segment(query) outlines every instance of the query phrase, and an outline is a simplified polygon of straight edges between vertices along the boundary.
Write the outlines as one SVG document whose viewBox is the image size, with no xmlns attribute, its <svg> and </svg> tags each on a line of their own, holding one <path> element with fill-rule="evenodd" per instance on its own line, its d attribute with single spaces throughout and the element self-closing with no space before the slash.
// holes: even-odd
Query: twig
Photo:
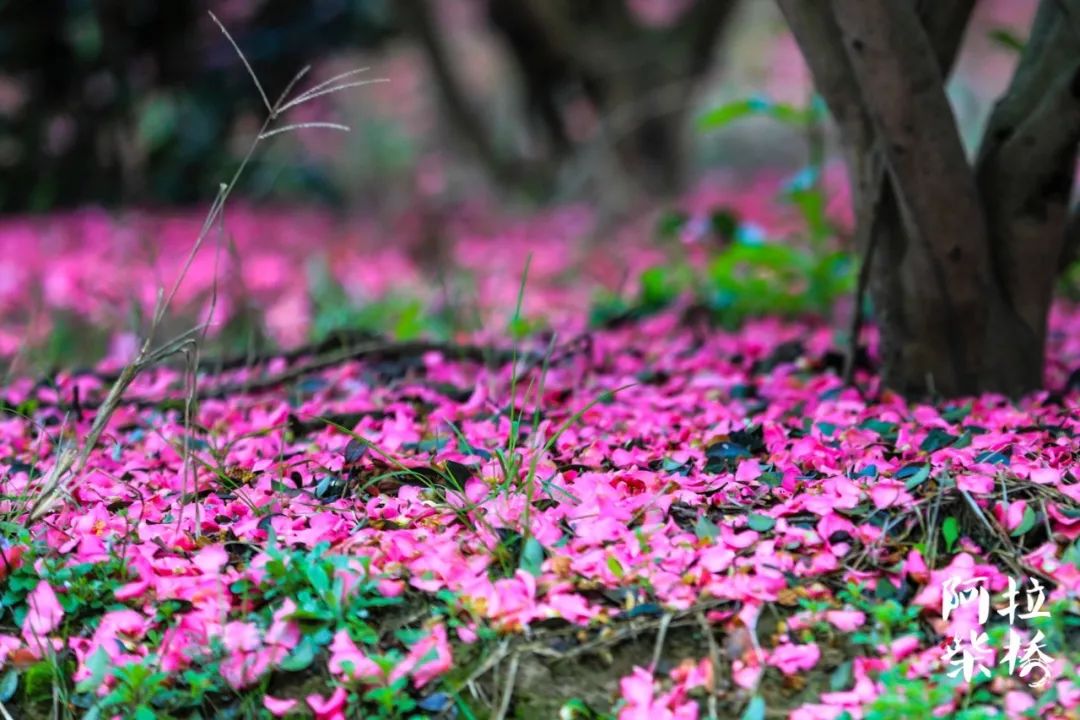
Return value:
<svg viewBox="0 0 1080 720">
<path fill-rule="evenodd" d="M 927 528 L 928 534 L 933 534 L 933 537 L 928 537 L 927 565 L 931 568 L 935 567 L 937 551 L 937 536 L 939 515 L 942 498 L 944 491 L 944 487 L 939 485 L 931 511 Z"/>
<path fill-rule="evenodd" d="M 650 666 L 650 670 L 655 673 L 662 656 L 663 647 L 669 626 L 674 616 L 670 613 L 665 613 L 661 619 L 658 633 Z"/>
<path fill-rule="evenodd" d="M 517 677 L 519 662 L 519 653 L 514 653 L 511 658 L 499 707 L 493 716 L 493 720 L 504 720 L 509 709 L 512 699 Z"/>
<path fill-rule="evenodd" d="M 601 648 L 613 646 L 637 636 L 644 631 L 655 630 L 659 628 L 661 620 L 638 622 L 631 620 L 621 627 L 601 637 L 594 639 L 562 652 L 556 651 L 541 642 L 531 643 L 518 649 L 522 651 L 527 650 L 533 654 L 565 661 L 597 650 Z M 686 610 L 673 613 L 674 617 L 670 622 L 670 627 L 675 628 L 686 627 L 692 623 L 693 613 L 706 611 L 732 603 L 727 600 L 717 600 L 698 604 Z M 753 643 L 760 650 L 755 637 Z"/>
<path fill-rule="evenodd" d="M 507 353 L 469 345 L 461 346 L 438 342 L 426 341 L 386 342 L 381 341 L 360 346 L 344 348 L 258 380 L 209 388 L 200 394 L 200 399 L 221 398 L 242 392 L 252 392 L 270 389 L 309 374 L 336 366 L 346 361 L 373 356 L 388 356 L 403 357 L 414 356 L 434 351 L 480 361 L 489 358 L 503 362 L 508 361 L 509 357 Z"/>
<path fill-rule="evenodd" d="M 290 349 L 253 355 L 249 352 L 213 357 L 203 358 L 203 365 L 214 368 L 217 373 L 244 368 L 249 368 L 276 360 L 292 362 L 307 356 L 319 355 L 334 350 L 358 344 L 379 341 L 378 337 L 366 332 L 337 332 L 324 340 L 304 344 Z M 73 376 L 96 378 L 106 383 L 114 382 L 119 376 L 120 372 L 101 372 L 88 367 L 71 372 Z M 238 257 L 233 250 L 233 261 Z"/>
<path fill-rule="evenodd" d="M 719 687 L 717 682 L 719 671 L 719 648 L 716 642 L 710 625 L 704 612 L 698 609 L 696 616 L 702 631 L 706 637 L 709 649 L 709 658 L 711 666 L 711 685 L 709 689 L 708 706 L 709 720 L 718 720 L 718 701 Z"/>
<path fill-rule="evenodd" d="M 1058 581 L 1023 560 L 1022 556 L 1012 542 L 1006 530 L 998 523 L 997 519 L 984 513 L 969 492 L 961 489 L 961 493 L 978 518 L 991 532 L 998 540 L 1005 552 L 1001 553 L 1004 561 L 1008 564 L 1013 571 L 1019 574 L 1023 572 L 1031 576 L 1037 576 L 1052 585 L 1057 585 Z"/>
<path fill-rule="evenodd" d="M 485 661 L 480 664 L 469 676 L 455 687 L 452 694 L 458 693 L 467 686 L 472 684 L 498 664 L 507 655 L 510 641 L 509 639 L 504 639 L 499 645 L 496 651 L 490 654 Z"/>
</svg>

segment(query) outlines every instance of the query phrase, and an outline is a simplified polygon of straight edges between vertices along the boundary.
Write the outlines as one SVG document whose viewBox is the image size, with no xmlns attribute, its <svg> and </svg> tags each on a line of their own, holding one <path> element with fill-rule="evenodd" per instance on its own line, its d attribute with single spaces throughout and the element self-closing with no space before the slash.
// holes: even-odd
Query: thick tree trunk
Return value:
<svg viewBox="0 0 1080 720">
<path fill-rule="evenodd" d="M 883 383 L 909 396 L 958 395 L 990 390 L 1015 396 L 1041 386 L 1045 322 L 1064 234 L 1065 208 L 1080 128 L 1077 112 L 1076 52 L 1062 49 L 1062 18 L 1045 6 L 1012 87 L 999 108 L 976 175 L 967 163 L 943 88 L 974 0 L 891 2 L 887 0 L 778 0 L 839 127 L 848 151 L 860 249 L 869 264 L 869 289 L 880 331 Z"/>
</svg>

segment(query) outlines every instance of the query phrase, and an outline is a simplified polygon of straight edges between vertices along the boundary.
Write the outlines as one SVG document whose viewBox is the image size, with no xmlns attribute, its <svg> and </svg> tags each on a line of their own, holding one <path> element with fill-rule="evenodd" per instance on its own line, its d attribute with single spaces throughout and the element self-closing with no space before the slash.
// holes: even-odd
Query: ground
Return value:
<svg viewBox="0 0 1080 720">
<path fill-rule="evenodd" d="M 1080 309 L 1063 302 L 1052 315 L 1046 391 L 1016 402 L 993 396 L 911 404 L 878 385 L 872 328 L 851 386 L 839 378 L 845 347 L 834 318 L 801 313 L 717 323 L 698 295 L 665 294 L 643 270 L 661 262 L 649 241 L 627 237 L 620 253 L 575 242 L 586 223 L 575 209 L 520 223 L 456 218 L 449 265 L 469 267 L 481 322 L 470 326 L 452 290 L 434 290 L 407 251 L 362 249 L 356 240 L 374 231 L 337 228 L 317 216 L 240 214 L 237 257 L 208 245 L 181 298 L 195 317 L 242 319 L 245 297 L 257 303 L 267 343 L 203 349 L 197 363 L 154 366 L 139 374 L 120 401 L 101 440 L 52 496 L 43 489 L 59 454 L 81 446 L 134 344 L 122 331 L 101 340 L 106 359 L 78 371 L 80 347 L 62 346 L 65 358 L 19 340 L 16 319 L 34 314 L 18 292 L 8 292 L 7 354 L 25 359 L 2 393 L 7 415 L 1 422 L 0 701 L 12 717 L 227 717 L 766 718 L 1077 717 L 1080 689 L 1075 670 L 1080 554 L 1079 440 Z M 42 286 L 53 338 L 88 323 L 123 331 L 114 306 L 133 294 L 151 307 L 161 271 L 136 272 L 145 237 L 161 238 L 159 262 L 175 270 L 195 217 L 115 219 L 85 214 L 24 231 L 52 238 L 63 266 Z M 89 237 L 131 261 L 125 272 L 101 273 L 112 259 L 77 253 Z M 298 263 L 313 236 L 336 237 L 322 263 Z M 623 276 L 643 278 L 637 302 L 611 303 Z M 970 678 L 949 643 L 976 640 Z M 768 231 L 783 224 L 743 201 L 731 201 Z M 989 619 L 979 622 L 979 593 L 954 586 L 971 580 L 990 595 Z M 428 289 L 419 306 L 390 286 L 390 279 Z M 41 379 L 24 369 L 44 358 L 64 368 Z M 396 338 L 379 331 L 369 312 L 391 316 Z M 40 243 L 21 266 L 31 271 L 50 251 Z M 1019 611 L 1003 612 L 1014 581 Z M 1009 672 L 1011 633 L 1021 648 Z M 438 327 L 419 320 L 442 308 Z M 220 272 L 242 280 L 217 285 Z"/>
</svg>

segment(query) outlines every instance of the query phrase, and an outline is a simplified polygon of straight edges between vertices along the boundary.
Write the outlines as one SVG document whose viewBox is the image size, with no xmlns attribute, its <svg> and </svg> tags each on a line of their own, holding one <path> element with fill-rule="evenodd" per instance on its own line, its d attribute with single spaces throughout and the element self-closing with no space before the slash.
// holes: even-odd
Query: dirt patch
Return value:
<svg viewBox="0 0 1080 720">
<path fill-rule="evenodd" d="M 610 639 L 587 639 L 581 634 L 582 645 L 560 654 L 558 648 L 540 648 L 534 643 L 508 650 L 477 685 L 470 700 L 490 712 L 502 701 L 512 671 L 515 677 L 506 717 L 521 720 L 559 717 L 559 711 L 568 701 L 577 699 L 595 711 L 608 712 L 620 695 L 619 684 L 621 679 L 632 674 L 635 667 L 648 668 L 657 656 L 655 677 L 665 677 L 682 662 L 700 660 L 716 653 L 715 707 L 718 717 L 739 717 L 753 693 L 732 683 L 730 652 L 725 650 L 726 633 L 713 626 L 711 641 L 702 627 L 691 617 L 671 622 L 661 644 L 659 627 L 632 628 L 615 626 L 609 633 Z M 833 673 L 851 657 L 854 647 L 821 646 L 822 658 L 812 670 L 788 676 L 771 667 L 766 669 L 756 693 L 765 700 L 769 717 L 786 717 L 789 711 L 803 704 L 816 701 L 822 693 L 833 689 L 830 684 Z M 762 617 L 761 637 L 772 635 L 779 617 Z M 708 717 L 709 693 L 702 689 L 697 699 L 702 707 L 702 718 Z M 515 652 L 517 656 L 516 669 L 512 669 Z"/>
</svg>

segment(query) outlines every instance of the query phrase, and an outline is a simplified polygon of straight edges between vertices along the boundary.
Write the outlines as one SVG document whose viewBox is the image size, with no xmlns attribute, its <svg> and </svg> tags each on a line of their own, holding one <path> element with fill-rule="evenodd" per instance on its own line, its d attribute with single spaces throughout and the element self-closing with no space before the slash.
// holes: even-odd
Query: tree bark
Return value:
<svg viewBox="0 0 1080 720">
<path fill-rule="evenodd" d="M 945 93 L 941 72 L 923 27 L 911 6 L 890 2 L 858 0 L 833 0 L 834 12 L 862 99 L 878 137 L 898 199 L 904 234 L 909 239 L 898 270 L 902 287 L 902 321 L 909 331 L 902 347 L 899 367 L 890 368 L 904 391 L 933 389 L 950 394 L 974 392 L 984 358 L 982 345 L 988 323 L 986 297 L 991 289 L 986 244 L 986 228 L 980 200 Z"/>
<path fill-rule="evenodd" d="M 1041 375 L 1048 311 L 1058 271 L 1066 248 L 1066 228 L 1080 133 L 1080 0 L 1054 0 L 1041 3 L 1028 40 L 1008 89 L 995 106 L 982 141 L 975 169 L 982 195 L 987 198 L 991 252 L 1004 297 L 1020 318 L 1019 336 L 1041 348 L 1038 358 Z"/>
<path fill-rule="evenodd" d="M 1046 319 L 1055 270 L 1062 256 L 1063 228 L 1080 124 L 1076 108 L 1080 74 L 1075 43 L 1071 47 L 1064 19 L 1075 4 L 1080 19 L 1080 0 L 1045 0 L 1010 90 L 996 109 L 976 174 L 967 162 L 943 88 L 975 0 L 778 0 L 821 92 L 838 123 L 848 154 L 856 213 L 858 248 L 869 260 L 870 291 L 881 335 L 883 383 L 908 395 L 959 395 L 987 389 L 1015 395 L 1040 386 Z"/>
</svg>

